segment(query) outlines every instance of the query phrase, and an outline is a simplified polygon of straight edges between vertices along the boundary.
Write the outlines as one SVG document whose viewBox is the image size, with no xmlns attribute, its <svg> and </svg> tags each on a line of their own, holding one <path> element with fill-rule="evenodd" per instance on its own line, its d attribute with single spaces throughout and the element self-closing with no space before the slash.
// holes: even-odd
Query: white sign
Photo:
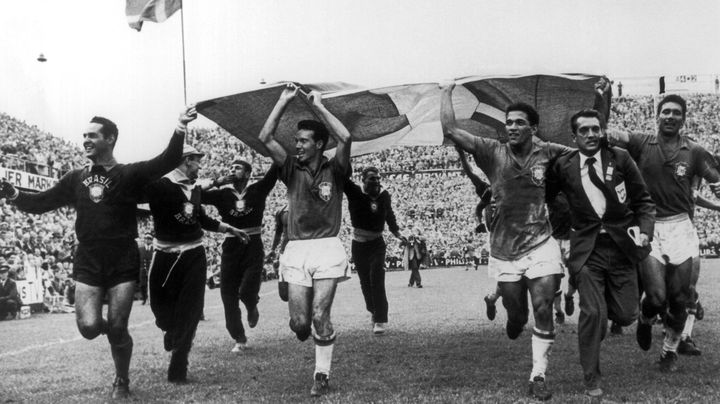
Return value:
<svg viewBox="0 0 720 404">
<path fill-rule="evenodd" d="M 39 303 L 43 303 L 43 291 L 42 280 L 29 281 L 27 280 L 17 280 L 16 283 L 17 289 L 23 304 L 24 305 Z"/>
<path fill-rule="evenodd" d="M 11 184 L 19 188 L 37 191 L 43 191 L 53 186 L 58 180 L 54 178 L 32 174 L 22 171 L 5 168 L 0 168 L 0 178 L 7 180 Z"/>
</svg>

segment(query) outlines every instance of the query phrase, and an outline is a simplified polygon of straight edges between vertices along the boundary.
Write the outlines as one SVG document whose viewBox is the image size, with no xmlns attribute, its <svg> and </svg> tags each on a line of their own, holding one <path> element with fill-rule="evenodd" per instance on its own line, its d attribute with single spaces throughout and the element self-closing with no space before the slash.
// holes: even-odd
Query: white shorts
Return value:
<svg viewBox="0 0 720 404">
<path fill-rule="evenodd" d="M 662 263 L 668 262 L 674 265 L 678 265 L 690 258 L 699 257 L 699 238 L 692 222 L 687 214 L 681 214 L 666 218 L 657 218 L 655 223 L 653 239 L 651 243 L 651 250 L 650 255 Z"/>
<path fill-rule="evenodd" d="M 314 279 L 338 279 L 342 281 L 349 279 L 350 272 L 346 252 L 342 243 L 336 236 L 322 239 L 300 240 L 292 240 L 288 242 L 284 252 L 279 259 L 281 279 L 290 283 L 312 288 Z"/>
<path fill-rule="evenodd" d="M 510 261 L 498 259 L 491 256 L 489 260 L 489 273 L 493 273 L 498 282 L 515 282 L 520 281 L 523 276 L 529 279 L 533 279 L 551 275 L 563 275 L 561 252 L 558 243 L 554 238 L 550 237 L 547 241 L 534 250 L 519 259 Z"/>
</svg>

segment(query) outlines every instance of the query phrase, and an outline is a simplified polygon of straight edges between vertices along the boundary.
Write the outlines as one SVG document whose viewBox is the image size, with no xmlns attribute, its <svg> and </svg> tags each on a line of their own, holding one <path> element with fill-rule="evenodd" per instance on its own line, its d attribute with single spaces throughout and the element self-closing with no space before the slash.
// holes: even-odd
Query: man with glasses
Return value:
<svg viewBox="0 0 720 404">
<path fill-rule="evenodd" d="M 230 174 L 213 181 L 212 186 L 220 188 L 215 190 L 207 190 L 202 193 L 202 202 L 216 207 L 221 217 L 222 221 L 242 230 L 250 236 L 250 241 L 245 243 L 228 233 L 222 246 L 220 281 L 221 296 L 224 308 L 226 328 L 235 342 L 231 352 L 238 353 L 246 349 L 247 339 L 242 321 L 242 315 L 239 305 L 240 300 L 246 307 L 248 327 L 253 328 L 257 325 L 259 318 L 258 302 L 264 258 L 264 250 L 261 236 L 262 222 L 267 197 L 275 185 L 277 178 L 277 167 L 273 164 L 262 179 L 248 186 L 252 171 L 251 164 L 242 159 L 237 159 L 230 165 Z M 222 187 L 230 183 L 233 187 Z"/>
</svg>

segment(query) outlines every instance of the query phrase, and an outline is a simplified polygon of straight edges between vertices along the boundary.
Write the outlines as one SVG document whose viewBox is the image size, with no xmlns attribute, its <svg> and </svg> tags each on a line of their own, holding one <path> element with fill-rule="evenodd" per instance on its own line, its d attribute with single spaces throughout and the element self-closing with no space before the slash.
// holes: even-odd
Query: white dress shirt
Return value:
<svg viewBox="0 0 720 404">
<path fill-rule="evenodd" d="M 596 185 L 592 183 L 590 179 L 586 162 L 589 157 L 580 152 L 579 154 L 580 174 L 583 188 L 590 202 L 598 217 L 602 218 L 606 210 L 606 199 L 603 193 Z M 603 174 L 600 150 L 593 156 L 596 160 L 593 165 L 598 176 L 602 181 Z"/>
</svg>

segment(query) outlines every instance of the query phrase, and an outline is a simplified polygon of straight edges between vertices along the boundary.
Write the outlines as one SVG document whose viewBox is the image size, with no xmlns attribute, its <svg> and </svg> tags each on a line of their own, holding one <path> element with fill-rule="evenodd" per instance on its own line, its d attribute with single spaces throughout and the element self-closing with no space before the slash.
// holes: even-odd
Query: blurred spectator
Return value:
<svg viewBox="0 0 720 404">
<path fill-rule="evenodd" d="M 22 304 L 17 289 L 16 284 L 13 279 L 9 279 L 8 275 L 10 267 L 5 261 L 0 262 L 0 321 L 7 319 L 9 315 L 11 319 L 15 319 L 18 311 Z"/>
</svg>

